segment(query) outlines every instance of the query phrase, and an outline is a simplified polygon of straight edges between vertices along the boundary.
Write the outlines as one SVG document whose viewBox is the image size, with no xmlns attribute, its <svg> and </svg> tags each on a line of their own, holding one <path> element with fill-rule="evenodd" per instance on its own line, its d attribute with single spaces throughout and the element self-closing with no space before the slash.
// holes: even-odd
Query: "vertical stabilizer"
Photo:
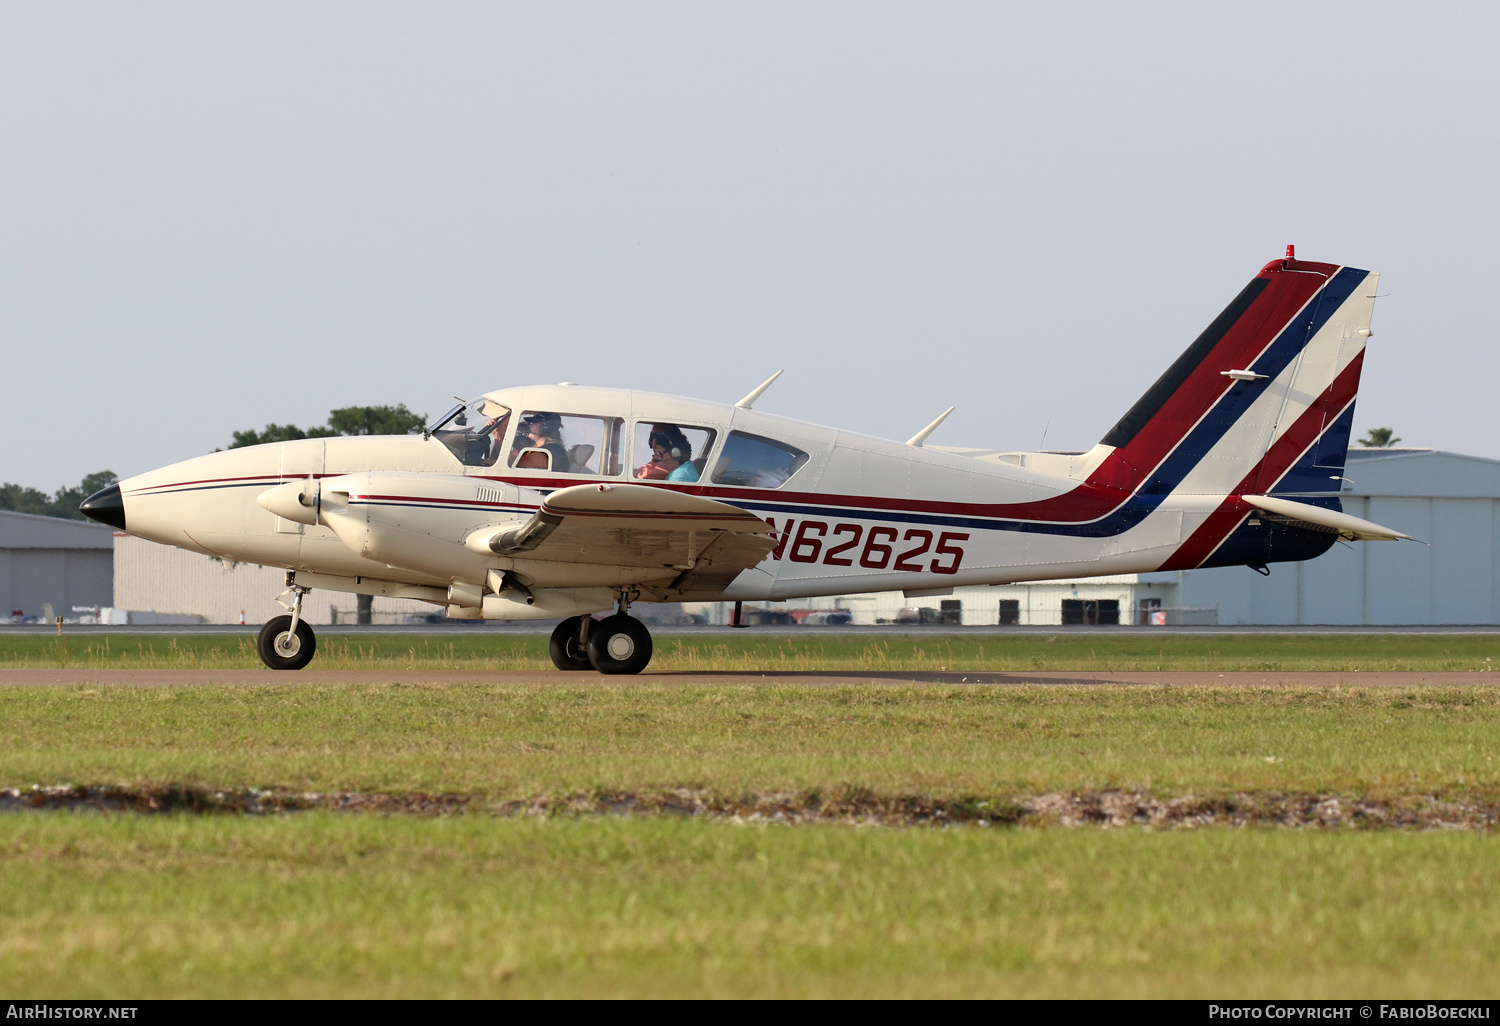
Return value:
<svg viewBox="0 0 1500 1026">
<path fill-rule="evenodd" d="M 1209 495 L 1279 491 L 1284 481 L 1295 491 L 1337 491 L 1370 323 L 1377 275 L 1354 268 L 1287 258 L 1268 263 L 1104 437 L 1101 444 L 1115 449 L 1090 477 L 1092 483 L 1125 491 L 1161 494 L 1176 491 Z"/>
</svg>

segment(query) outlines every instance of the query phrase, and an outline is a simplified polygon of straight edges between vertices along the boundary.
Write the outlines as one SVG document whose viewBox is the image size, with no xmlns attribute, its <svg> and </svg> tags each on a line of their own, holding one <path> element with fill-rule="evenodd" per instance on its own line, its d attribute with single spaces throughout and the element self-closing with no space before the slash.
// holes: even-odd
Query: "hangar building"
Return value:
<svg viewBox="0 0 1500 1026">
<path fill-rule="evenodd" d="M 1500 623 L 1500 461 L 1428 449 L 1367 449 L 1350 451 L 1341 498 L 1346 512 L 1409 534 L 1418 541 L 1340 543 L 1316 559 L 1301 563 L 1272 564 L 1267 577 L 1243 568 L 1223 568 L 1141 576 L 1144 583 L 1176 584 L 1180 604 L 1216 607 L 1222 624 L 1356 624 L 1391 625 Z"/>
<path fill-rule="evenodd" d="M 46 618 L 49 606 L 54 616 L 74 617 L 73 607 L 110 606 L 113 587 L 113 530 L 107 526 L 81 521 L 4 511 L 0 511 L 0 619 Z"/>
</svg>

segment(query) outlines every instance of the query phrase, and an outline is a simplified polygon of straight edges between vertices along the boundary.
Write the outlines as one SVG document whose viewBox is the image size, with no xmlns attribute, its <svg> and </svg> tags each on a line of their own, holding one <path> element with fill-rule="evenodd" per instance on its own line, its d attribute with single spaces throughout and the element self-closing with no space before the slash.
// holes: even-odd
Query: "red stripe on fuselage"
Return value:
<svg viewBox="0 0 1500 1026">
<path fill-rule="evenodd" d="M 1200 527 L 1158 569 L 1163 571 L 1197 568 L 1217 550 L 1252 509 L 1240 496 L 1253 490 L 1259 480 L 1278 481 L 1318 439 L 1327 424 L 1341 414 L 1356 397 L 1364 354 L 1362 350 L 1318 398 L 1279 439 L 1272 444 L 1265 455 Z"/>
</svg>

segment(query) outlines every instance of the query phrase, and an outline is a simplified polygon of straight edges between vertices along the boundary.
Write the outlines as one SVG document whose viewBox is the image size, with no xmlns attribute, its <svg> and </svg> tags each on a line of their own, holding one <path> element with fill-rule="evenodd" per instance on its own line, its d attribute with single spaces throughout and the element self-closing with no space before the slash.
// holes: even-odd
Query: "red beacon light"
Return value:
<svg viewBox="0 0 1500 1026">
<path fill-rule="evenodd" d="M 1295 246 L 1292 244 L 1288 244 L 1286 248 L 1286 254 L 1285 259 L 1290 260 L 1295 260 Z"/>
</svg>

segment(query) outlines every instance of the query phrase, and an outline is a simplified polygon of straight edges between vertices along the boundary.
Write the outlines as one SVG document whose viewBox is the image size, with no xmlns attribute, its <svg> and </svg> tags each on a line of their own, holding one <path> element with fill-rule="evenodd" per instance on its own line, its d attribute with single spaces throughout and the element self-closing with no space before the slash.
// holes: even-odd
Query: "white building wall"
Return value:
<svg viewBox="0 0 1500 1026">
<path fill-rule="evenodd" d="M 122 534 L 115 535 L 114 607 L 127 610 L 203 616 L 207 623 L 228 624 L 238 623 L 243 609 L 247 624 L 262 623 L 286 611 L 274 599 L 285 590 L 285 570 L 249 564 L 226 563 L 204 555 Z M 304 601 L 303 614 L 311 624 L 330 624 L 336 612 L 340 623 L 354 623 L 357 597 L 353 594 L 315 590 Z M 408 614 L 440 612 L 442 607 L 414 600 L 377 597 L 373 600 L 374 623 L 404 622 Z"/>
<path fill-rule="evenodd" d="M 746 607 L 779 610 L 807 609 L 818 610 L 848 609 L 856 626 L 895 622 L 911 610 L 925 608 L 940 612 L 945 601 L 959 601 L 962 626 L 999 624 L 1001 600 L 1017 600 L 1020 626 L 1046 626 L 1062 624 L 1062 604 L 1065 599 L 1118 601 L 1121 625 L 1134 625 L 1139 601 L 1143 598 L 1159 598 L 1162 608 L 1177 609 L 1179 588 L 1175 575 L 1151 575 L 1163 579 L 1143 582 L 1140 575 L 1116 575 L 1109 577 L 1071 581 L 1032 582 L 1012 585 L 956 587 L 951 594 L 907 596 L 900 591 L 856 594 L 793 600 L 782 603 L 746 603 Z M 711 623 L 728 624 L 733 603 L 688 603 L 689 610 L 708 616 Z"/>
</svg>

